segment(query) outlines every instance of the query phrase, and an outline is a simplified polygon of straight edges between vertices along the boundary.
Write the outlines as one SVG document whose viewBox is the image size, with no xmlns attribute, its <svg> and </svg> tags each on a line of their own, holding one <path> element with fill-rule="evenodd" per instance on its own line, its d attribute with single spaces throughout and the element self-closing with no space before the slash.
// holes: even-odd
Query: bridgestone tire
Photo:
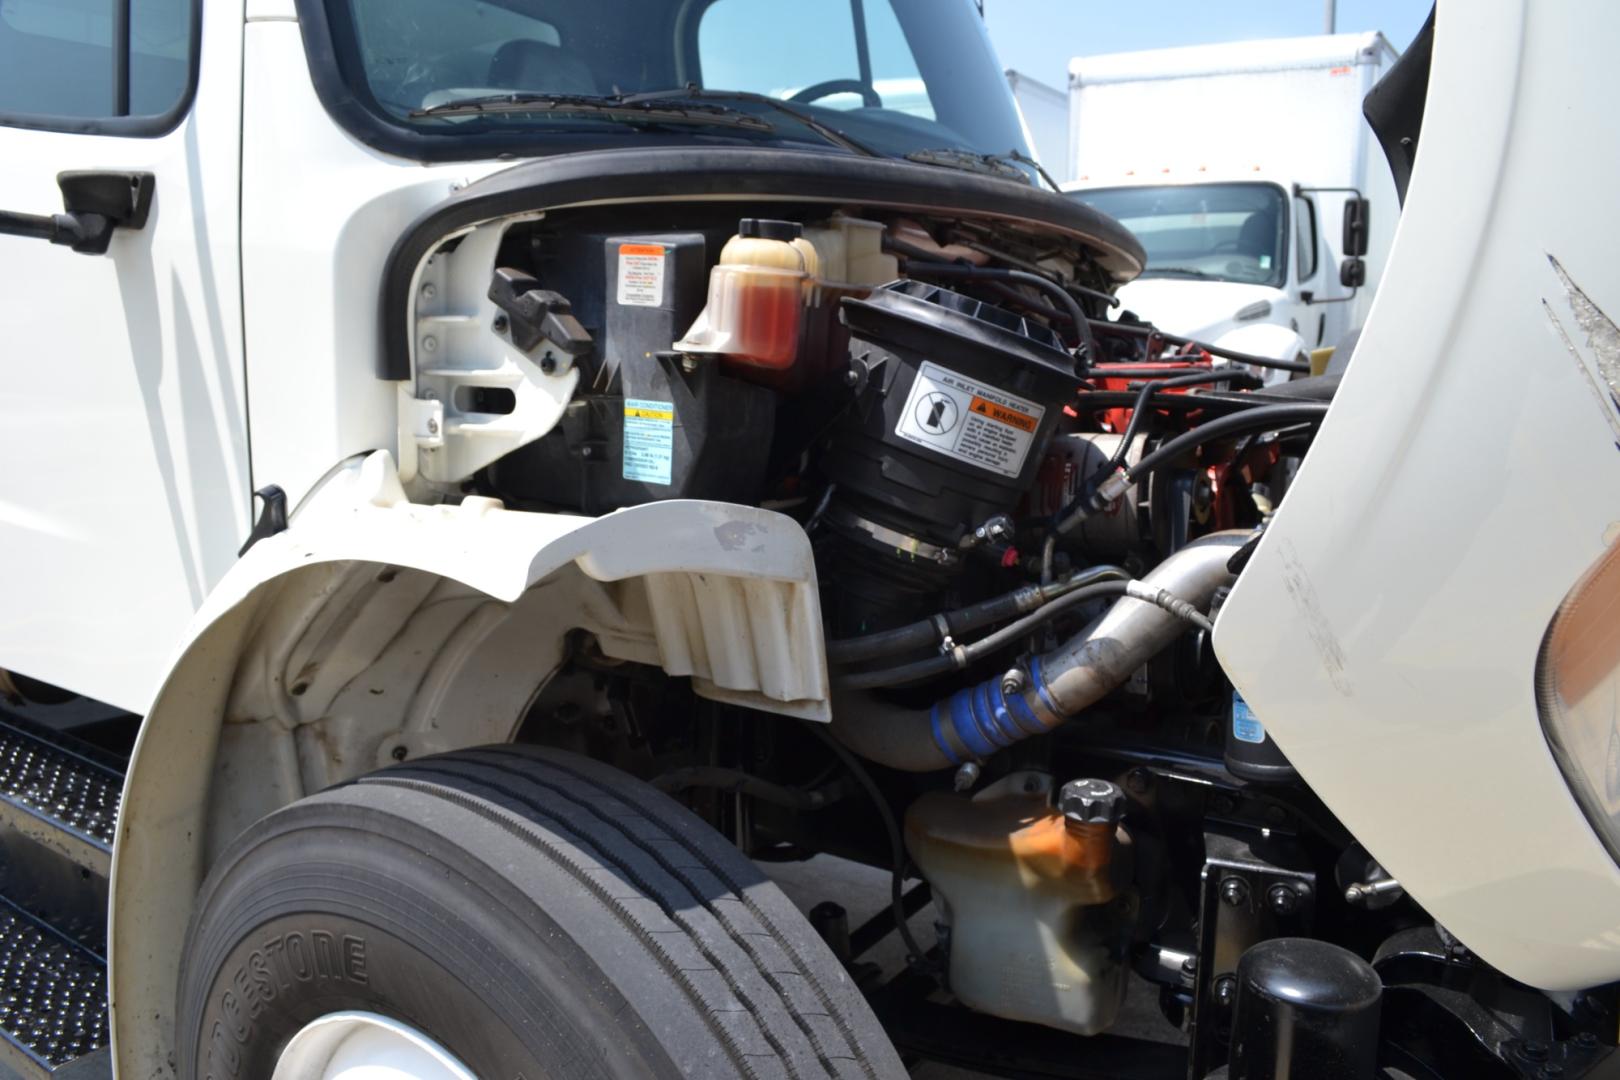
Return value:
<svg viewBox="0 0 1620 1080">
<path fill-rule="evenodd" d="M 251 827 L 208 874 L 190 930 L 180 987 L 176 1047 L 181 1078 L 268 1080 L 287 1041 L 313 1018 L 342 1011 L 369 1011 L 406 1023 L 436 1041 L 484 1080 L 551 1077 L 905 1077 L 905 1069 L 865 1001 L 803 917 L 756 867 L 695 816 L 654 789 L 587 758 L 548 749 L 503 747 L 460 752 L 391 768 L 293 804 Z"/>
</svg>

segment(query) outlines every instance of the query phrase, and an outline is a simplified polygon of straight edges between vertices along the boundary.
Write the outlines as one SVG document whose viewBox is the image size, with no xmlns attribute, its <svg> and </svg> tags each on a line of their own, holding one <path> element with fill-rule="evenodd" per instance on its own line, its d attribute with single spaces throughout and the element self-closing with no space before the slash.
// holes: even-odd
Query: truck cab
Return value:
<svg viewBox="0 0 1620 1080">
<path fill-rule="evenodd" d="M 1071 196 L 1120 221 L 1142 242 L 1148 258 L 1143 273 L 1116 293 L 1122 305 L 1172 333 L 1282 360 L 1300 360 L 1311 350 L 1336 345 L 1353 324 L 1356 289 L 1340 282 L 1340 261 L 1320 226 L 1319 201 L 1343 198 L 1307 190 L 1292 180 L 1250 176 L 1221 181 L 1201 172 L 1196 179 L 1178 183 L 1168 171 L 1138 183 L 1112 187 L 1068 186 Z"/>
<path fill-rule="evenodd" d="M 1076 57 L 1070 62 L 1071 194 L 1129 223 L 1149 250 L 1151 270 L 1120 297 L 1127 306 L 1175 333 L 1219 340 L 1234 350 L 1285 360 L 1338 344 L 1364 323 L 1388 258 L 1400 205 L 1363 111 L 1363 102 L 1399 54 L 1380 33 L 1365 33 L 1264 40 Z"/>
</svg>

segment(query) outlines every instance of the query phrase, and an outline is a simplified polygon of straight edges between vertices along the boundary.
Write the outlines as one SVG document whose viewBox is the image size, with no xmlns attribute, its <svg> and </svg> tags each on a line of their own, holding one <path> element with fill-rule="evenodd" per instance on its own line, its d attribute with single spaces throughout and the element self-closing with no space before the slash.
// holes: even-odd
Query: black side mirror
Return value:
<svg viewBox="0 0 1620 1080">
<path fill-rule="evenodd" d="M 0 210 L 0 233 L 42 239 L 54 244 L 66 246 L 79 253 L 99 255 L 107 252 L 115 228 L 143 229 L 147 221 L 152 201 L 154 182 L 153 174 L 143 172 L 67 171 L 57 175 L 66 213 L 38 215 Z"/>
<path fill-rule="evenodd" d="M 1367 255 L 1369 243 L 1369 227 L 1370 201 L 1363 197 L 1351 197 L 1346 200 L 1344 207 L 1342 245 L 1344 256 L 1360 257 Z"/>
<path fill-rule="evenodd" d="M 1339 278 L 1342 286 L 1353 289 L 1362 287 L 1366 281 L 1366 264 L 1362 258 L 1353 256 L 1344 259 L 1341 263 L 1339 271 Z"/>
</svg>

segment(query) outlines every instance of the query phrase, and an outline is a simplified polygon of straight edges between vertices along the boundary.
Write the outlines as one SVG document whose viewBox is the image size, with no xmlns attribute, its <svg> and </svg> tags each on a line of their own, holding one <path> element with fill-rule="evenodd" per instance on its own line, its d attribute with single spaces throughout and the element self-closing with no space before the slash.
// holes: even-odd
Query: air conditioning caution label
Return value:
<svg viewBox="0 0 1620 1080">
<path fill-rule="evenodd" d="M 622 474 L 626 480 L 669 485 L 672 479 L 674 409 L 673 403 L 625 398 L 624 407 Z"/>
<path fill-rule="evenodd" d="M 1010 479 L 1020 474 L 1045 408 L 929 362 L 923 363 L 915 380 L 895 431 L 901 438 Z"/>
</svg>

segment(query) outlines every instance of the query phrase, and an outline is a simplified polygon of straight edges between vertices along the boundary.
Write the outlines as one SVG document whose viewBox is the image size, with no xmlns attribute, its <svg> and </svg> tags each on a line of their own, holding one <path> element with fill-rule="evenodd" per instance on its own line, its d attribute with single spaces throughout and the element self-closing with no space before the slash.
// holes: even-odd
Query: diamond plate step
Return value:
<svg viewBox="0 0 1620 1080">
<path fill-rule="evenodd" d="M 0 821 L 101 877 L 108 877 L 123 775 L 116 767 L 44 728 L 10 715 L 0 715 Z"/>
<path fill-rule="evenodd" d="M 54 931 L 50 926 L 0 898 L 0 1064 L 28 1079 L 87 1080 L 111 1077 L 105 960 L 102 956 Z"/>
</svg>

